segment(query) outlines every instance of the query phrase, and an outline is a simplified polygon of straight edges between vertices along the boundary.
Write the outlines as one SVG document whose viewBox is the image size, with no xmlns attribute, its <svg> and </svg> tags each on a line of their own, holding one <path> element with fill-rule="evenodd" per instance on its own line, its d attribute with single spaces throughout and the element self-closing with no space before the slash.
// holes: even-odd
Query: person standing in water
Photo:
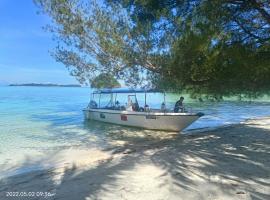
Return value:
<svg viewBox="0 0 270 200">
<path fill-rule="evenodd" d="M 180 109 L 180 112 L 184 112 L 184 106 L 183 105 L 184 97 L 181 96 L 180 98 L 176 103 L 174 108 L 174 112 L 177 113 L 179 112 Z"/>
</svg>

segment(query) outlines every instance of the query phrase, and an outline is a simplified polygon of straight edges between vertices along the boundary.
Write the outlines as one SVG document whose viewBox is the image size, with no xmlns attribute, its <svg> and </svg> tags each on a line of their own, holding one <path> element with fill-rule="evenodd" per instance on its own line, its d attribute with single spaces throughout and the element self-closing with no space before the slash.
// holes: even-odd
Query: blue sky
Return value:
<svg viewBox="0 0 270 200">
<path fill-rule="evenodd" d="M 47 16 L 37 14 L 37 9 L 32 0 L 0 0 L 0 84 L 17 83 L 26 83 L 31 82 L 48 83 L 46 82 L 65 84 L 78 82 L 74 78 L 70 76 L 68 71 L 63 64 L 56 62 L 52 56 L 51 58 L 49 51 L 53 49 L 54 45 L 50 33 L 43 32 L 42 27 L 49 23 L 49 20 Z"/>
</svg>

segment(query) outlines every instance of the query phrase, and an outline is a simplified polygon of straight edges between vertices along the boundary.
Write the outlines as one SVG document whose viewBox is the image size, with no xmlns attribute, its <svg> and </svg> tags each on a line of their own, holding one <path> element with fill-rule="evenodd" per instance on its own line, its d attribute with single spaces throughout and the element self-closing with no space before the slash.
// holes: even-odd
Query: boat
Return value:
<svg viewBox="0 0 270 200">
<path fill-rule="evenodd" d="M 83 110 L 86 120 L 92 120 L 127 126 L 137 127 L 154 130 L 173 131 L 178 132 L 184 129 L 205 114 L 201 113 L 196 113 L 183 111 L 183 112 L 176 113 L 166 108 L 166 102 L 165 93 L 161 91 L 153 89 L 129 89 L 119 88 L 117 89 L 102 89 L 94 91 L 91 95 L 91 98 L 88 106 Z M 163 93 L 164 97 L 162 104 L 160 109 L 156 109 L 150 108 L 147 104 L 147 95 L 150 93 Z M 127 104 L 121 106 L 117 98 L 118 94 L 124 94 L 127 99 Z M 142 97 L 143 92 L 144 100 L 144 106 L 140 108 L 137 98 L 138 93 Z M 106 105 L 101 105 L 104 104 L 103 95 L 107 101 Z"/>
</svg>

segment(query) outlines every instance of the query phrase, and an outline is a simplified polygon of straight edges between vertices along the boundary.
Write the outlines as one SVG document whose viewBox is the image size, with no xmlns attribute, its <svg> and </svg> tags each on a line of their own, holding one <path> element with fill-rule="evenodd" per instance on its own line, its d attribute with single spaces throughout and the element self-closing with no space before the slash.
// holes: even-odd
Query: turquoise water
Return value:
<svg viewBox="0 0 270 200">
<path fill-rule="evenodd" d="M 8 173 L 15 172 L 20 172 L 34 169 L 38 166 L 34 161 L 41 160 L 45 155 L 52 154 L 59 150 L 74 148 L 98 148 L 107 146 L 109 142 L 118 137 L 117 133 L 123 130 L 127 130 L 132 133 L 141 129 L 130 128 L 95 122 L 84 122 L 82 110 L 88 103 L 90 95 L 90 88 L 32 87 L 0 87 L 0 165 L 2 176 Z M 217 103 L 206 102 L 200 103 L 186 97 L 185 102 L 186 107 L 192 107 L 193 111 L 204 112 L 206 115 L 189 127 L 186 131 L 197 128 L 214 127 L 233 123 L 237 123 L 248 118 L 270 116 L 270 99 L 266 97 L 251 103 L 246 102 L 228 101 Z M 149 97 L 150 107 L 159 106 L 164 96 L 156 94 Z M 167 95 L 167 104 L 172 107 L 174 102 L 179 98 L 179 95 Z M 124 103 L 124 97 L 119 96 L 120 103 Z M 22 162 L 25 167 L 20 169 Z M 157 133 L 152 131 L 153 134 Z"/>
</svg>

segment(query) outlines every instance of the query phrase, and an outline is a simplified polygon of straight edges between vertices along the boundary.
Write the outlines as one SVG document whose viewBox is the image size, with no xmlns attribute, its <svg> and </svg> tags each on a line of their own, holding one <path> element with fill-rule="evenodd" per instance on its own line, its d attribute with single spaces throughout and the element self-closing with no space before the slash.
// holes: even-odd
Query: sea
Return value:
<svg viewBox="0 0 270 200">
<path fill-rule="evenodd" d="M 86 87 L 79 88 L 67 87 L 58 87 L 0 86 L 0 178 L 41 168 L 42 166 L 32 160 L 40 161 L 48 155 L 64 149 L 77 148 L 103 148 L 108 146 L 112 140 L 118 137 L 125 137 L 125 132 L 131 134 L 144 131 L 142 129 L 126 127 L 97 122 L 85 121 L 82 110 L 87 106 L 90 98 L 91 89 Z M 245 121 L 246 119 L 270 116 L 270 97 L 266 96 L 252 101 L 238 101 L 237 98 L 226 99 L 221 102 L 212 102 L 208 101 L 200 102 L 191 98 L 186 94 L 166 94 L 166 107 L 172 109 L 174 104 L 181 96 L 185 96 L 184 105 L 189 111 L 196 112 L 203 112 L 205 115 L 182 132 L 181 134 L 188 134 L 193 131 L 233 124 Z M 152 108 L 159 108 L 164 99 L 163 94 L 152 94 L 147 96 L 147 104 Z M 123 95 L 119 95 L 116 99 L 124 106 L 128 99 Z M 144 104 L 144 95 L 138 95 L 140 105 Z M 104 101 L 100 101 L 105 105 L 110 97 L 104 96 Z M 146 134 L 158 134 L 158 131 L 150 131 Z M 136 133 L 132 136 L 136 137 Z"/>
</svg>

